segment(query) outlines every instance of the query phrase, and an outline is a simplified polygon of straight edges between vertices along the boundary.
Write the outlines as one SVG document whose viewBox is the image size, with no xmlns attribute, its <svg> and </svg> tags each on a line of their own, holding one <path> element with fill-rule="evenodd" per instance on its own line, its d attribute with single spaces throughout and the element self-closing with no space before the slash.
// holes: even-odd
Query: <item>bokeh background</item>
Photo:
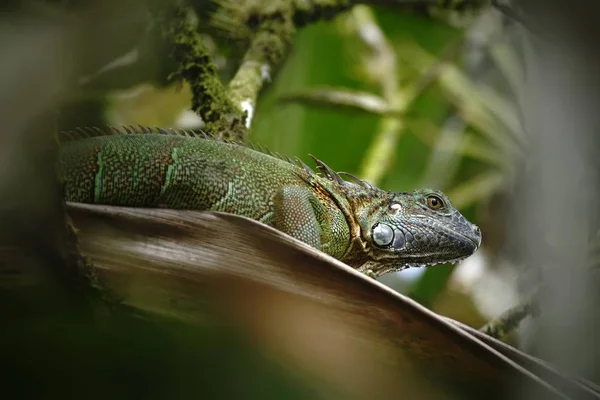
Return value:
<svg viewBox="0 0 600 400">
<path fill-rule="evenodd" d="M 523 181 L 529 170 L 543 167 L 529 162 L 549 136 L 532 136 L 531 118 L 524 118 L 534 102 L 527 79 L 541 71 L 525 64 L 538 39 L 517 21 L 489 6 L 454 9 L 398 4 L 358 5 L 341 14 L 298 29 L 284 62 L 270 73 L 271 81 L 260 94 L 249 134 L 250 141 L 312 165 L 311 153 L 334 169 L 352 173 L 390 191 L 407 191 L 421 186 L 443 189 L 462 213 L 482 228 L 483 244 L 476 254 L 459 264 L 407 270 L 382 277 L 380 281 L 438 313 L 478 328 L 540 288 L 541 253 L 560 264 L 562 272 L 574 253 L 588 255 L 588 236 L 598 241 L 597 202 L 548 202 L 551 193 L 565 193 L 559 184 L 537 177 Z M 0 79 L 5 94 L 2 105 L 4 123 L 18 131 L 24 114 L 61 104 L 51 112 L 57 131 L 86 126 L 139 125 L 195 129 L 204 127 L 201 119 L 190 110 L 191 92 L 186 82 L 170 74 L 175 69 L 144 1 L 95 1 L 8 2 L 3 6 L 0 39 L 3 68 Z M 198 390 L 207 398 L 336 398 L 311 376 L 300 376 L 257 352 L 249 339 L 227 329 L 207 327 L 200 337 L 197 331 L 170 322 L 125 321 L 124 337 L 93 331 L 70 320 L 53 318 L 12 326 L 2 354 L 10 362 L 4 376 L 10 387 L 29 397 L 58 395 L 64 388 L 60 380 L 71 374 L 70 390 L 96 399 L 119 392 L 123 397 L 178 398 Z M 593 113 L 594 98 L 588 101 L 589 108 L 551 109 L 542 116 L 565 113 L 563 135 L 545 161 L 560 160 L 573 132 L 573 143 L 590 151 L 563 156 L 567 168 L 582 161 L 583 174 L 558 168 L 557 182 L 572 182 L 588 199 L 595 194 L 596 165 L 585 164 L 596 155 L 597 141 L 576 140 L 576 127 L 565 123 Z M 244 51 L 244 42 L 230 39 L 235 26 L 211 23 L 210 16 L 220 2 L 192 0 L 195 21 L 225 83 L 233 77 Z M 590 224 L 556 228 L 570 239 L 572 231 L 585 232 L 585 246 L 562 248 L 564 237 L 535 235 L 542 245 L 531 246 L 537 253 L 531 256 L 526 234 L 514 231 L 528 225 L 529 212 L 549 203 L 561 210 L 561 221 L 567 221 L 570 209 L 591 211 L 581 217 Z M 508 343 L 535 354 L 539 327 L 527 317 L 515 333 L 505 338 Z M 539 103 L 548 98 L 579 104 L 581 94 L 562 91 L 575 85 L 567 79 L 561 87 L 541 80 L 545 89 L 555 89 L 554 94 L 539 94 Z M 584 65 L 587 53 L 581 47 L 554 56 L 568 67 Z M 599 373 L 593 356 L 581 365 L 573 361 L 574 371 L 593 379 Z M 579 322 L 556 317 L 551 324 L 557 336 Z M 579 294 L 581 279 L 558 282 L 553 288 Z M 537 193 L 523 198 L 523 189 L 543 181 L 555 191 Z M 5 183 L 18 163 L 0 151 Z M 69 365 L 55 375 L 51 373 L 60 354 Z M 81 356 L 89 362 L 84 367 L 104 378 L 95 381 L 92 373 L 81 374 Z M 105 356 L 117 341 L 127 352 Z M 594 323 L 576 329 L 589 339 Z M 565 76 L 586 76 L 574 67 Z M 596 131 L 592 122 L 579 130 Z M 576 87 L 593 92 L 591 83 Z M 581 341 L 578 355 L 591 342 Z M 593 261 L 576 259 L 579 264 L 594 265 Z M 87 347 L 91 340 L 98 340 L 98 348 Z M 145 385 L 151 380 L 162 381 L 164 385 Z M 541 220 L 552 221 L 552 211 Z M 178 343 L 195 344 L 184 349 Z M 221 383 L 224 374 L 232 379 Z M 547 121 L 545 127 L 559 126 Z"/>
</svg>

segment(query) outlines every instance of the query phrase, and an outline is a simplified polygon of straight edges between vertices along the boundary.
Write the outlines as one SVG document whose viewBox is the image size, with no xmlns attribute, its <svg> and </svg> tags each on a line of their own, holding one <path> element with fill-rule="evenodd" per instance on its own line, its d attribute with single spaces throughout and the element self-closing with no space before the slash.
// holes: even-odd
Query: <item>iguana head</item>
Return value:
<svg viewBox="0 0 600 400">
<path fill-rule="evenodd" d="M 353 208 L 360 228 L 361 239 L 366 244 L 364 249 L 367 254 L 368 263 L 381 272 L 397 270 L 413 266 L 425 266 L 450 262 L 454 263 L 471 255 L 477 250 L 481 242 L 481 233 L 479 228 L 467 220 L 453 205 L 443 192 L 433 189 L 420 189 L 405 193 L 386 192 L 375 188 L 378 195 L 371 205 L 364 201 L 357 201 Z"/>
<path fill-rule="evenodd" d="M 468 221 L 452 204 L 444 193 L 435 189 L 420 189 L 410 192 L 399 193 L 382 190 L 348 173 L 337 173 L 319 160 L 313 157 L 322 176 L 331 185 L 330 194 L 336 198 L 348 221 L 351 233 L 351 244 L 342 260 L 364 272 L 370 270 L 376 276 L 410 267 L 429 266 L 442 263 L 454 263 L 470 256 L 478 249 L 481 243 L 481 232 L 479 227 Z M 301 164 L 309 175 L 313 172 L 306 165 Z"/>
</svg>

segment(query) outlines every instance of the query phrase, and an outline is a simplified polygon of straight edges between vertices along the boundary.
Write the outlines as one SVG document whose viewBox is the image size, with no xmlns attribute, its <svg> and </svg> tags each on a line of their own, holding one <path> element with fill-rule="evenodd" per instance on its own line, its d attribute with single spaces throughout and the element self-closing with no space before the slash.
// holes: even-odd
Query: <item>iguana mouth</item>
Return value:
<svg viewBox="0 0 600 400">
<path fill-rule="evenodd" d="M 450 264 L 454 265 L 464 260 L 470 256 L 464 256 L 453 259 L 436 262 L 426 263 L 428 264 L 415 265 L 407 264 L 407 267 L 424 267 L 433 266 L 441 264 Z"/>
<path fill-rule="evenodd" d="M 412 268 L 419 268 L 430 267 L 438 265 L 450 264 L 454 265 L 470 257 L 470 255 L 466 255 L 451 259 L 445 259 L 440 261 L 422 262 L 406 263 L 403 269 Z"/>
<path fill-rule="evenodd" d="M 391 256 L 371 254 L 372 260 L 376 263 L 386 264 L 387 262 L 394 265 L 396 270 L 410 268 L 434 266 L 440 264 L 455 264 L 469 257 L 480 247 L 482 239 L 479 228 L 473 225 L 473 235 L 470 235 L 450 229 L 446 229 L 438 233 L 424 243 L 418 241 L 395 252 L 396 260 Z M 418 248 L 419 244 L 424 247 Z"/>
</svg>

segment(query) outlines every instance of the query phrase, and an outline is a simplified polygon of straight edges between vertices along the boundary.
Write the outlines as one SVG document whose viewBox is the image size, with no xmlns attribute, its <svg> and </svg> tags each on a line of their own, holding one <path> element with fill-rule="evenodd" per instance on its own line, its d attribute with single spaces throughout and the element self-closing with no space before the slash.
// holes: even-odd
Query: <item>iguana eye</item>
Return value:
<svg viewBox="0 0 600 400">
<path fill-rule="evenodd" d="M 427 205 L 430 209 L 435 210 L 439 209 L 444 205 L 443 200 L 439 197 L 435 195 L 429 195 L 427 198 Z"/>
<path fill-rule="evenodd" d="M 385 224 L 379 223 L 374 225 L 372 229 L 372 235 L 373 241 L 377 246 L 382 247 L 387 247 L 393 242 L 394 238 L 394 233 L 391 227 Z"/>
</svg>

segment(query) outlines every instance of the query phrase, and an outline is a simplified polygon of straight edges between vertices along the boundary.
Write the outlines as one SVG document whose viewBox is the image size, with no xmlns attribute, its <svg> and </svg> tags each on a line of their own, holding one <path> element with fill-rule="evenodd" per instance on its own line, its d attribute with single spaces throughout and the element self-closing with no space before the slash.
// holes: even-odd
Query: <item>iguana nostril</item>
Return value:
<svg viewBox="0 0 600 400">
<path fill-rule="evenodd" d="M 473 227 L 472 229 L 474 233 L 476 235 L 476 245 L 478 248 L 481 244 L 482 238 L 481 230 L 477 225 L 473 225 Z M 474 241 L 475 243 L 475 240 L 473 240 Z"/>
</svg>

